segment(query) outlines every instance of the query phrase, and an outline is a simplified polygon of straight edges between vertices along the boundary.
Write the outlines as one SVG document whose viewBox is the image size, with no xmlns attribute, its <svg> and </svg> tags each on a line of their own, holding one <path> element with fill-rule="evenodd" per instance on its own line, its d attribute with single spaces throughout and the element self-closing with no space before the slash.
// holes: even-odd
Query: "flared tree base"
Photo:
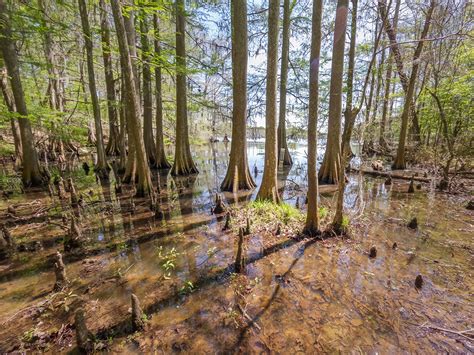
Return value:
<svg viewBox="0 0 474 355">
<path fill-rule="evenodd" d="M 199 172 L 191 158 L 183 158 L 181 159 L 177 156 L 171 170 L 171 175 L 176 176 L 185 176 L 194 174 L 198 174 Z"/>
<path fill-rule="evenodd" d="M 229 192 L 250 190 L 255 189 L 256 185 L 250 174 L 248 167 L 242 169 L 247 172 L 239 177 L 238 174 L 237 169 L 230 169 L 227 173 L 221 185 L 221 190 Z"/>
<path fill-rule="evenodd" d="M 311 225 L 306 225 L 302 232 L 305 235 L 309 237 L 320 237 L 322 234 L 321 230 L 315 226 L 310 224 Z"/>
<path fill-rule="evenodd" d="M 276 186 L 269 188 L 262 186 L 258 192 L 256 199 L 256 200 L 260 200 L 269 201 L 275 203 L 280 203 L 280 199 Z"/>
</svg>

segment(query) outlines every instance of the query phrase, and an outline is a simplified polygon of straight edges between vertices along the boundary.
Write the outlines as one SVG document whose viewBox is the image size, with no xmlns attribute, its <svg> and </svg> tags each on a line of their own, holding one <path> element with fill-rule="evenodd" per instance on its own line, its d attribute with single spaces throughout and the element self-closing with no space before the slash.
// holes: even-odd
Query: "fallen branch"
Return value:
<svg viewBox="0 0 474 355">
<path fill-rule="evenodd" d="M 241 304 L 237 304 L 238 307 L 241 312 L 246 319 L 259 330 L 261 330 L 261 328 L 246 312 L 240 305 Z"/>
<path fill-rule="evenodd" d="M 360 167 L 362 168 L 351 168 L 351 170 L 365 174 L 374 176 L 379 177 L 390 177 L 393 179 L 397 179 L 410 180 L 413 178 L 414 182 L 415 181 L 430 183 L 433 179 L 418 176 L 414 176 L 414 174 L 409 174 L 405 175 L 403 172 L 389 171 L 382 171 L 374 170 L 370 168 L 366 168 Z"/>
<path fill-rule="evenodd" d="M 420 326 L 420 327 L 425 328 L 427 328 L 440 331 L 458 335 L 467 339 L 471 341 L 474 339 L 474 335 L 468 334 L 469 335 L 465 335 L 465 334 L 474 332 L 474 328 L 468 329 L 463 331 L 459 331 L 443 328 L 438 327 L 431 325 L 426 325 L 425 323 L 421 325 Z"/>
</svg>

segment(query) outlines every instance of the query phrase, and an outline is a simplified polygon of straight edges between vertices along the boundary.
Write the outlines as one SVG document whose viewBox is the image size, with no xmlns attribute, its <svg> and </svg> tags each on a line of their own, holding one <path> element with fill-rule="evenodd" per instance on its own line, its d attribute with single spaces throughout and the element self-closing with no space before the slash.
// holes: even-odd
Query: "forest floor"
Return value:
<svg viewBox="0 0 474 355">
<path fill-rule="evenodd" d="M 64 175 L 73 176 L 77 191 L 83 198 L 82 208 L 73 209 L 68 201 L 42 191 L 10 196 L 0 202 L 0 223 L 5 225 L 15 241 L 15 252 L 0 263 L 0 352 L 44 351 L 69 352 L 76 347 L 74 313 L 79 306 L 84 309 L 94 349 L 121 352 L 179 352 L 198 353 L 231 352 L 271 353 L 276 352 L 434 352 L 467 353 L 474 351 L 473 313 L 474 212 L 464 208 L 472 187 L 468 179 L 464 184 L 464 193 L 450 194 L 436 192 L 433 184 L 422 183 L 414 193 L 406 193 L 409 181 L 397 180 L 387 187 L 383 179 L 353 174 L 346 191 L 345 206 L 351 211 L 349 234 L 343 237 L 308 238 L 300 234 L 304 221 L 304 191 L 292 175 L 286 177 L 286 204 L 277 207 L 264 203 L 250 202 L 244 196 L 229 206 L 231 218 L 230 229 L 223 231 L 225 213 L 217 216 L 210 211 L 214 198 L 212 172 L 222 168 L 215 162 L 194 178 L 171 178 L 154 173 L 155 184 L 161 186 L 159 214 L 152 210 L 147 199 L 134 199 L 132 190 L 124 184 L 122 193 L 115 190 L 111 182 L 97 183 L 92 173 L 86 175 L 77 165 Z M 77 214 L 83 242 L 79 250 L 63 253 L 62 242 L 68 231 L 70 214 Z M 62 252 L 70 285 L 59 292 L 53 291 L 55 280 L 53 267 L 56 250 Z M 145 329 L 134 332 L 131 326 L 130 293 L 137 295 L 144 313 Z M 239 228 L 247 226 L 247 217 L 250 223 L 250 234 L 244 237 L 244 271 L 236 274 L 234 268 Z M 335 194 L 321 196 L 322 225 L 328 225 Z M 409 229 L 407 223 L 417 216 L 418 229 Z M 418 274 L 423 278 L 422 288 L 414 287 Z M 376 257 L 369 257 L 371 247 L 376 248 Z M 235 197 L 226 194 L 227 202 Z"/>
</svg>

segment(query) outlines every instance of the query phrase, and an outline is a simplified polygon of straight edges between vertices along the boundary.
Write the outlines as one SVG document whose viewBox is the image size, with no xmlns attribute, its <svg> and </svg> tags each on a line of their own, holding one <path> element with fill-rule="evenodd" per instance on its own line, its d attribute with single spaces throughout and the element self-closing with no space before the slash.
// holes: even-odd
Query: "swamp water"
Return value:
<svg viewBox="0 0 474 355">
<path fill-rule="evenodd" d="M 465 209 L 462 198 L 436 193 L 426 184 L 414 194 L 406 194 L 407 182 L 397 181 L 385 187 L 384 180 L 351 174 L 344 203 L 352 225 L 351 238 L 305 239 L 284 228 L 282 235 L 268 239 L 264 230 L 256 228 L 246 240 L 246 265 L 244 274 L 232 274 L 237 240 L 235 230 L 222 232 L 224 221 L 211 214 L 215 194 L 225 174 L 230 145 L 219 143 L 197 148 L 195 159 L 201 174 L 190 178 L 175 178 L 154 172 L 155 183 L 161 186 L 160 202 L 163 218 L 156 217 L 145 200 L 131 199 L 132 192 L 125 187 L 123 193 L 116 195 L 113 183 L 98 184 L 92 173 L 87 177 L 78 164 L 72 172 L 78 190 L 86 196 L 81 223 L 87 243 L 82 254 L 64 255 L 70 287 L 61 293 L 52 293 L 54 281 L 53 256 L 56 250 L 62 250 L 61 205 L 56 197 L 52 200 L 47 193 L 30 193 L 0 202 L 0 214 L 22 251 L 0 265 L 0 351 L 40 350 L 53 352 L 73 350 L 75 345 L 72 310 L 80 304 L 84 307 L 89 330 L 95 335 L 95 348 L 120 352 L 161 352 L 214 353 L 219 352 L 282 353 L 358 352 L 363 353 L 436 352 L 465 353 L 474 352 L 472 333 L 461 332 L 473 328 L 473 292 L 474 231 L 473 212 Z M 305 146 L 297 145 L 292 148 L 293 168 L 279 172 L 279 182 L 285 202 L 294 205 L 297 197 L 304 214 L 304 197 L 306 193 Z M 133 291 L 138 296 L 147 319 L 145 331 L 133 333 L 130 328 L 130 295 Z M 263 144 L 249 144 L 248 154 L 251 173 L 257 167 L 256 184 L 260 184 L 264 161 Z M 256 194 L 258 187 L 252 193 L 240 196 L 225 195 L 227 201 L 242 209 Z M 330 210 L 336 195 L 321 195 L 321 204 Z M 405 225 L 415 215 L 419 220 L 419 230 L 411 230 Z M 417 274 L 423 275 L 424 284 L 420 291 L 414 287 Z M 9 203 L 16 207 L 15 217 L 6 215 Z M 377 258 L 369 258 L 368 252 L 373 245 L 377 248 Z"/>
</svg>

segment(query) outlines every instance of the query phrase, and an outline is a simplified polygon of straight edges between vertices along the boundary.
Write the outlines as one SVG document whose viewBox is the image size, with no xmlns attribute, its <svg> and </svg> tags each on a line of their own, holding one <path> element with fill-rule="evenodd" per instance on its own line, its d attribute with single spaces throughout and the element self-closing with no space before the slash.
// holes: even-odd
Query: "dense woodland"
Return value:
<svg viewBox="0 0 474 355">
<path fill-rule="evenodd" d="M 455 198 L 461 212 L 471 216 L 474 143 L 474 27 L 472 2 L 465 0 L 274 0 L 232 1 L 72 0 L 0 0 L 0 62 L 2 99 L 0 103 L 0 187 L 4 199 L 0 251 L 5 273 L 14 269 L 17 245 L 10 234 L 27 220 L 40 218 L 36 212 L 19 218 L 17 211 L 40 198 L 48 198 L 61 209 L 45 218 L 64 227 L 63 251 L 76 262 L 84 251 L 81 239 L 84 231 L 92 227 L 84 216 L 88 206 L 87 191 L 78 191 L 73 165 L 95 177 L 97 185 L 111 184 L 118 199 L 123 192 L 134 213 L 136 200 L 156 217 L 166 214 L 169 187 L 161 180 L 186 178 L 187 183 L 177 191 L 178 200 L 187 195 L 184 189 L 202 173 L 199 155 L 203 147 L 212 147 L 217 188 L 208 194 L 219 222 L 224 217 L 226 231 L 232 219 L 243 224 L 234 231 L 237 247 L 233 271 L 244 273 L 245 236 L 251 235 L 251 213 L 233 209 L 232 204 L 252 200 L 250 209 L 285 210 L 292 199 L 281 187 L 281 174 L 303 170 L 304 193 L 295 200 L 300 216 L 287 233 L 306 239 L 351 238 L 361 226 L 347 202 L 352 201 L 351 176 L 358 174 L 364 179 L 383 178 L 381 185 L 411 194 L 429 190 L 441 199 Z M 97 331 L 94 342 L 85 324 L 84 308 L 73 306 L 76 311 L 66 311 L 74 320 L 78 350 L 89 351 L 109 332 Z M 50 257 L 56 275 L 55 292 L 69 287 L 60 251 Z M 249 165 L 249 143 L 263 140 L 263 171 Z M 147 319 L 136 295 L 132 293 L 132 329 L 143 330 Z M 418 229 L 417 210 L 409 200 L 403 208 L 410 210 L 409 230 Z M 218 175 L 215 154 L 224 150 L 225 143 L 225 174 Z M 282 220 L 274 216 L 267 223 L 278 228 L 271 238 L 279 237 Z M 472 329 L 462 335 L 469 344 L 459 352 L 472 350 Z M 294 146 L 304 145 L 304 159 L 296 158 Z M 242 320 L 254 325 L 256 321 L 242 309 Z M 424 284 L 420 273 L 414 283 L 419 291 Z M 329 204 L 320 195 L 327 192 L 334 193 Z M 253 344 L 239 345 L 232 349 L 255 349 Z M 375 258 L 378 250 L 372 245 L 368 257 Z M 180 349 L 187 351 L 204 350 L 200 347 Z M 150 306 L 144 312 L 154 313 L 158 310 Z M 354 202 L 362 209 L 361 195 Z M 454 349 L 433 347 L 434 352 Z M 51 349 L 64 350 L 59 342 Z M 472 240 L 466 246 L 472 252 Z"/>
</svg>

